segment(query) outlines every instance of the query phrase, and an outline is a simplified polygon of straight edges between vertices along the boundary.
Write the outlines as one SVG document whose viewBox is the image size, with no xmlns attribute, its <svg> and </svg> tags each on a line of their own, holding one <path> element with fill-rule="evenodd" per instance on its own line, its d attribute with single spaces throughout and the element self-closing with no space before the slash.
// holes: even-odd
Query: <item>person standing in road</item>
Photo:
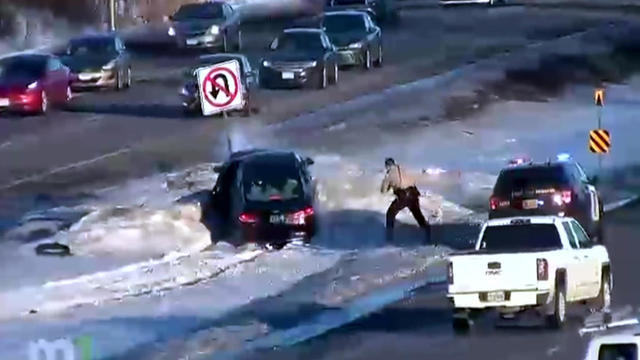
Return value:
<svg viewBox="0 0 640 360">
<path fill-rule="evenodd" d="M 427 242 L 431 242 L 430 225 L 426 220 L 420 208 L 419 199 L 420 193 L 416 186 L 415 179 L 406 172 L 397 164 L 393 158 L 386 158 L 385 164 L 386 173 L 381 185 L 381 193 L 385 193 L 392 190 L 396 198 L 390 205 L 386 214 L 386 236 L 389 241 L 393 239 L 393 230 L 396 216 L 403 208 L 409 208 L 420 227 L 426 231 Z"/>
</svg>

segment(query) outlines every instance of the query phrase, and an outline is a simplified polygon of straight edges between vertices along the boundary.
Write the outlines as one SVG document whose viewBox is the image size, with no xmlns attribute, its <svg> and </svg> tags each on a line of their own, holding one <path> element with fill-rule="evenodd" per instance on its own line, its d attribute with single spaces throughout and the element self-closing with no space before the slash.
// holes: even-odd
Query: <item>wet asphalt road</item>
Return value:
<svg viewBox="0 0 640 360">
<path fill-rule="evenodd" d="M 297 346 L 253 354 L 246 358 L 265 360 L 278 359 L 486 359 L 509 359 L 526 360 L 555 359 L 570 360 L 583 358 L 589 336 L 580 337 L 578 332 L 583 320 L 584 310 L 579 306 L 570 309 L 572 317 L 567 327 L 561 331 L 554 331 L 535 326 L 497 327 L 490 316 L 479 319 L 471 333 L 464 335 L 454 334 L 450 324 L 450 311 L 444 292 L 422 291 L 418 290 L 405 299 L 367 317 Z M 609 215 L 607 221 L 608 248 L 614 271 L 613 312 L 622 311 L 630 306 L 636 314 L 640 305 L 640 292 L 637 281 L 637 256 L 640 246 L 636 239 L 639 230 L 640 205 L 636 204 Z"/>
</svg>

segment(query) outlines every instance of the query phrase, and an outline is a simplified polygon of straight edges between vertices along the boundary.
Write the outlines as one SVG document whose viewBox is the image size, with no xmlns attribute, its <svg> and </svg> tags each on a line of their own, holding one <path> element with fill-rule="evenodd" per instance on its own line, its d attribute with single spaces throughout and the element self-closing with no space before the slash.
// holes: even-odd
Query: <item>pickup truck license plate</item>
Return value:
<svg viewBox="0 0 640 360">
<path fill-rule="evenodd" d="M 523 203 L 523 209 L 536 209 L 538 206 L 538 200 L 536 199 L 532 199 L 528 200 L 524 200 Z"/>
<path fill-rule="evenodd" d="M 187 39 L 186 42 L 187 45 L 197 45 L 198 43 L 198 39 Z"/>
<path fill-rule="evenodd" d="M 276 215 L 271 215 L 270 218 L 270 223 L 275 224 L 281 224 L 285 222 L 285 216 L 280 214 Z"/>
<path fill-rule="evenodd" d="M 294 73 L 292 72 L 282 72 L 282 79 L 294 79 Z"/>
<path fill-rule="evenodd" d="M 488 292 L 487 295 L 487 301 L 490 302 L 504 302 L 505 300 L 505 293 L 501 291 L 497 292 Z"/>
</svg>

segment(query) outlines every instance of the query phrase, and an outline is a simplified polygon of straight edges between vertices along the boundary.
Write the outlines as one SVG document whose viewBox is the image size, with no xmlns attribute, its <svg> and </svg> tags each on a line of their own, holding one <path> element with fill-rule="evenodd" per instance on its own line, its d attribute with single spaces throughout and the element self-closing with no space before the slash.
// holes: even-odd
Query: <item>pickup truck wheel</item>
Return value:
<svg viewBox="0 0 640 360">
<path fill-rule="evenodd" d="M 554 309 L 553 314 L 549 315 L 548 319 L 549 326 L 553 328 L 558 329 L 562 328 L 565 322 L 566 318 L 566 300 L 564 287 L 559 284 L 556 286 L 554 298 Z"/>
<path fill-rule="evenodd" d="M 469 319 L 461 317 L 454 317 L 452 320 L 452 325 L 454 332 L 461 334 L 463 334 L 467 333 L 470 329 L 470 324 Z"/>
<path fill-rule="evenodd" d="M 610 310 L 611 300 L 611 279 L 608 273 L 603 271 L 602 276 L 601 286 L 599 294 L 595 302 L 595 309 L 598 311 L 607 312 Z"/>
</svg>

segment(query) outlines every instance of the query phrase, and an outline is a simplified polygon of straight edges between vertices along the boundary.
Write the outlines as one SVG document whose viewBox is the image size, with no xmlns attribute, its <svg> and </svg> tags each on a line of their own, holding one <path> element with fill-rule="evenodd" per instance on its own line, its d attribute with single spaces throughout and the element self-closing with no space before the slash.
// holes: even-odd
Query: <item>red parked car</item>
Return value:
<svg viewBox="0 0 640 360">
<path fill-rule="evenodd" d="M 68 68 L 62 64 L 56 56 L 43 54 L 23 54 L 0 58 L 0 110 L 8 110 L 23 113 L 46 113 L 54 105 L 62 106 L 67 104 L 71 97 L 71 90 L 70 85 L 74 77 Z"/>
</svg>

